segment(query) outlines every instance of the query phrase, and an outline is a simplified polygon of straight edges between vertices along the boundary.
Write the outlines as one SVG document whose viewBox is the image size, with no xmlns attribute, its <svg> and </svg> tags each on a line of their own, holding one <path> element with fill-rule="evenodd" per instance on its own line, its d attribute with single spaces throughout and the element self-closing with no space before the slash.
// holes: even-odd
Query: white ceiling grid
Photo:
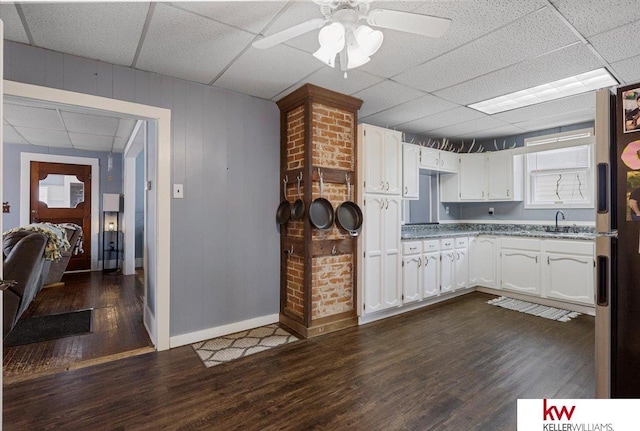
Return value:
<svg viewBox="0 0 640 431">
<path fill-rule="evenodd" d="M 640 44 L 633 35 L 640 33 L 640 10 L 637 0 L 479 0 L 372 1 L 371 7 L 408 11 L 453 19 L 451 27 L 441 38 L 433 39 L 392 30 L 384 30 L 385 41 L 368 64 L 349 72 L 346 80 L 340 70 L 327 67 L 310 55 L 319 47 L 316 30 L 266 50 L 254 49 L 251 42 L 321 15 L 318 5 L 309 0 L 282 1 L 190 2 L 162 3 L 137 2 L 93 3 L 4 3 L 0 5 L 0 17 L 5 23 L 5 38 L 22 43 L 29 43 L 28 32 L 36 46 L 167 75 L 275 101 L 307 82 L 364 99 L 359 116 L 361 121 L 437 138 L 486 138 L 592 120 L 594 115 L 592 96 L 585 95 L 489 116 L 470 109 L 464 105 L 606 66 L 626 84 L 640 80 Z M 77 117 L 87 119 L 85 127 L 70 120 L 74 135 L 59 144 L 68 146 L 89 143 L 89 135 L 108 136 L 100 126 L 114 130 L 113 122 L 100 122 L 94 131 L 91 118 Z M 5 136 L 17 141 L 32 135 L 42 142 L 46 140 L 40 132 L 19 132 L 28 125 L 8 122 L 13 125 L 5 128 Z M 121 145 L 119 131 L 111 135 L 113 150 Z M 25 28 L 18 12 L 20 7 L 24 14 Z"/>
</svg>

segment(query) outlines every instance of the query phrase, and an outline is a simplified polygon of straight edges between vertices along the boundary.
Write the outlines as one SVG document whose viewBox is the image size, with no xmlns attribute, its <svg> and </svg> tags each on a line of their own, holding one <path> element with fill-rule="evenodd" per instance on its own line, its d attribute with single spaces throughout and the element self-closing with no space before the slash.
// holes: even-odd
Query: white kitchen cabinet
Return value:
<svg viewBox="0 0 640 431">
<path fill-rule="evenodd" d="M 470 239 L 469 253 L 470 263 L 470 269 L 469 282 L 470 286 L 480 286 L 494 288 L 498 287 L 496 281 L 496 239 L 492 237 L 480 236 Z"/>
<path fill-rule="evenodd" d="M 440 163 L 440 171 L 444 172 L 457 173 L 459 166 L 459 154 L 454 152 L 446 151 L 439 151 Z"/>
<path fill-rule="evenodd" d="M 535 295 L 541 295 L 540 272 L 540 241 L 536 239 L 516 238 L 503 238 L 500 256 L 501 274 L 501 281 L 500 286 L 502 289 Z"/>
<path fill-rule="evenodd" d="M 468 238 L 455 238 L 455 262 L 454 266 L 455 270 L 455 290 L 462 289 L 469 287 L 469 261 L 468 242 Z"/>
<path fill-rule="evenodd" d="M 505 150 L 496 152 L 487 153 L 459 154 L 460 163 L 459 174 L 440 179 L 441 198 L 442 202 L 489 201 L 519 201 L 523 199 L 523 184 L 522 155 L 514 156 L 512 151 Z"/>
<path fill-rule="evenodd" d="M 421 253 L 416 255 L 404 256 L 402 260 L 403 288 L 403 303 L 408 303 L 420 300 L 421 298 L 420 289 L 422 258 Z"/>
<path fill-rule="evenodd" d="M 363 230 L 363 246 L 364 250 L 363 267 L 363 302 L 365 314 L 401 305 L 402 286 L 401 271 L 400 212 L 400 197 L 395 197 L 371 194 L 364 195 L 363 206 L 364 225 Z"/>
<path fill-rule="evenodd" d="M 445 238 L 440 240 L 441 255 L 440 266 L 440 292 L 443 293 L 453 292 L 456 288 L 455 277 L 455 272 L 456 256 L 455 251 L 454 238 Z"/>
<path fill-rule="evenodd" d="M 486 187 L 487 189 L 487 173 L 486 160 L 487 158 L 485 154 L 468 154 L 460 156 L 459 185 L 460 201 L 472 200 L 473 201 L 485 200 L 487 197 Z"/>
<path fill-rule="evenodd" d="M 523 200 L 523 159 L 521 155 L 514 156 L 511 151 L 506 150 L 489 153 L 487 160 L 487 192 L 488 200 L 503 201 L 518 201 Z"/>
<path fill-rule="evenodd" d="M 429 298 L 437 296 L 440 294 L 440 252 L 434 252 L 432 253 L 427 253 L 423 254 L 421 272 L 422 277 L 421 281 L 423 298 Z"/>
<path fill-rule="evenodd" d="M 402 133 L 372 125 L 360 124 L 358 127 L 360 143 L 359 150 L 361 154 L 362 168 L 364 183 L 364 193 L 378 193 L 392 195 L 400 195 L 402 184 Z"/>
<path fill-rule="evenodd" d="M 420 168 L 427 169 L 431 171 L 449 173 L 454 173 L 458 172 L 458 153 L 443 151 L 427 147 L 421 147 L 420 156 Z"/>
<path fill-rule="evenodd" d="M 507 249 L 503 248 L 501 254 L 502 279 L 501 284 L 501 288 L 508 290 L 535 295 L 541 295 L 540 278 L 540 253 L 521 250 Z"/>
<path fill-rule="evenodd" d="M 421 285 L 422 247 L 422 241 L 407 241 L 402 243 L 403 256 L 402 261 L 403 298 L 403 303 L 413 302 L 421 299 Z"/>
<path fill-rule="evenodd" d="M 403 184 L 402 197 L 406 199 L 415 200 L 419 200 L 419 164 L 421 147 L 419 146 L 405 143 L 401 145 L 403 150 L 402 165 L 402 172 Z"/>
<path fill-rule="evenodd" d="M 592 242 L 578 241 L 568 241 L 550 240 L 544 242 L 545 253 L 543 257 L 543 267 L 544 293 L 546 297 L 594 306 L 594 280 L 595 276 L 594 253 L 594 246 Z"/>
</svg>

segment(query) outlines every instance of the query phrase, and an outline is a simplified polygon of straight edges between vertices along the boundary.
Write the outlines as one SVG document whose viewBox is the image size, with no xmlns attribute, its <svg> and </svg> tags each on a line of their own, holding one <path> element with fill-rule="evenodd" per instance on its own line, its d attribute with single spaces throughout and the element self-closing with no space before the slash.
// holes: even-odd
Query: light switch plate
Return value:
<svg viewBox="0 0 640 431">
<path fill-rule="evenodd" d="M 174 184 L 173 193 L 173 197 L 176 198 L 183 198 L 183 184 Z"/>
</svg>

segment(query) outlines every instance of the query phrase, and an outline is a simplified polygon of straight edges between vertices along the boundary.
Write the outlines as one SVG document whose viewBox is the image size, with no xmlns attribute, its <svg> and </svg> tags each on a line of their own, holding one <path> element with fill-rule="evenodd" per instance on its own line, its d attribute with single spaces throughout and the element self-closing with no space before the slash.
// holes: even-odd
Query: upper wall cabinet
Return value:
<svg viewBox="0 0 640 431">
<path fill-rule="evenodd" d="M 401 174 L 402 170 L 402 132 L 390 130 L 375 126 L 360 123 L 358 130 L 360 142 L 364 187 L 364 193 L 373 193 L 395 195 L 400 195 L 402 190 Z"/>
<path fill-rule="evenodd" d="M 523 201 L 523 160 L 521 155 L 515 155 L 509 150 L 480 154 L 459 154 L 459 175 L 441 177 L 441 201 L 446 202 L 510 201 Z"/>
<path fill-rule="evenodd" d="M 419 200 L 419 169 L 420 147 L 412 144 L 403 143 L 403 155 L 402 172 L 403 184 L 402 197 L 406 199 L 415 200 Z"/>
<path fill-rule="evenodd" d="M 438 172 L 456 173 L 458 170 L 458 154 L 453 152 L 441 151 L 436 149 L 425 147 L 420 147 L 420 168 L 426 169 Z"/>
</svg>

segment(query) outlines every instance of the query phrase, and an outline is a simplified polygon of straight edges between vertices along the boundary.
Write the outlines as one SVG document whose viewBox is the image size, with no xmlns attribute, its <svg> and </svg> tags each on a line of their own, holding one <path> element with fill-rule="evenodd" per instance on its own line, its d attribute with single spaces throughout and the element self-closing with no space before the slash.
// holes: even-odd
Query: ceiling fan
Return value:
<svg viewBox="0 0 640 431">
<path fill-rule="evenodd" d="M 335 58 L 340 53 L 340 65 L 346 76 L 346 70 L 361 66 L 369 61 L 371 56 L 380 48 L 383 40 L 382 32 L 371 28 L 367 24 L 376 27 L 391 29 L 435 38 L 439 37 L 446 32 L 451 23 L 450 19 L 419 14 L 385 9 L 370 9 L 371 0 L 313 0 L 320 8 L 323 18 L 316 18 L 294 26 L 253 42 L 255 48 L 266 49 L 317 29 L 321 29 L 318 36 L 320 48 L 312 55 L 331 67 L 335 67 Z M 365 20 L 366 24 L 359 24 Z"/>
</svg>

